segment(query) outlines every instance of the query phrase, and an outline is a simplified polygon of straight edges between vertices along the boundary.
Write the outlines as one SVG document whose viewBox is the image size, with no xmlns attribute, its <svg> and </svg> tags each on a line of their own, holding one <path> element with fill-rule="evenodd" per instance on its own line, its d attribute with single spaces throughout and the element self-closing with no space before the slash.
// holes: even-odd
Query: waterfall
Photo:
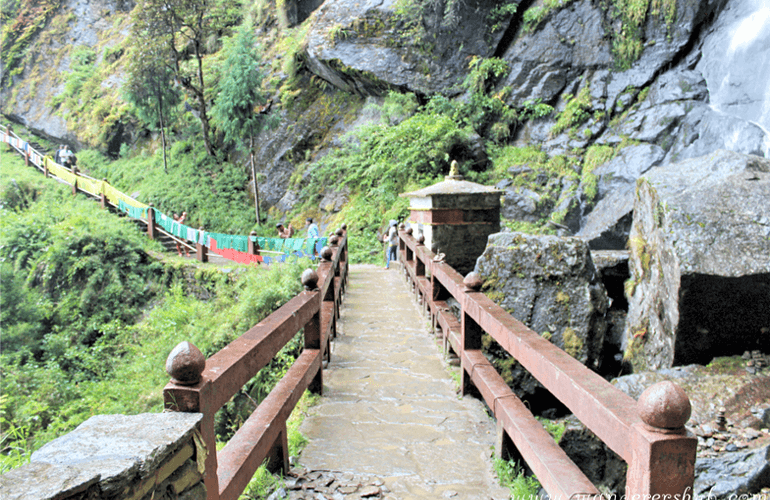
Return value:
<svg viewBox="0 0 770 500">
<path fill-rule="evenodd" d="M 712 108 L 723 113 L 739 117 L 757 125 L 765 132 L 765 156 L 770 158 L 770 83 L 770 2 L 766 0 L 731 0 L 704 40 L 701 59 L 696 67 L 704 76 L 707 82 Z"/>
</svg>

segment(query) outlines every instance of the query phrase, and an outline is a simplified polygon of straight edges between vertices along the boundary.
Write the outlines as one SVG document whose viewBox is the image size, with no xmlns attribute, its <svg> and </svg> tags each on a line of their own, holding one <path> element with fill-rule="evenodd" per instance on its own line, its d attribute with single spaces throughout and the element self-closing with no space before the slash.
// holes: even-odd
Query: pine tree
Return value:
<svg viewBox="0 0 770 500">
<path fill-rule="evenodd" d="M 255 138 L 262 130 L 271 127 L 276 118 L 270 115 L 268 101 L 261 87 L 263 75 L 259 68 L 260 60 L 257 54 L 253 26 L 249 19 L 240 26 L 235 37 L 226 48 L 225 73 L 220 77 L 215 105 L 212 108 L 212 116 L 218 128 L 224 135 L 225 141 L 234 144 L 248 140 L 250 162 L 254 186 L 256 219 L 260 220 L 258 185 L 254 160 L 254 146 Z"/>
</svg>

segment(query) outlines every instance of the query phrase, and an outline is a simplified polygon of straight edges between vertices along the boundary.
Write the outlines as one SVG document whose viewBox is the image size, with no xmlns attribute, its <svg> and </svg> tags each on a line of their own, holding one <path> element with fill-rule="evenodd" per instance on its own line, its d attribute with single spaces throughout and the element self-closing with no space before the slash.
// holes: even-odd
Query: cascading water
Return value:
<svg viewBox="0 0 770 500">
<path fill-rule="evenodd" d="M 709 34 L 705 37 L 702 49 L 702 57 L 696 68 L 703 73 L 708 85 L 711 107 L 717 111 L 742 118 L 760 127 L 765 133 L 764 157 L 770 157 L 770 2 L 766 0 L 730 0 Z"/>
</svg>

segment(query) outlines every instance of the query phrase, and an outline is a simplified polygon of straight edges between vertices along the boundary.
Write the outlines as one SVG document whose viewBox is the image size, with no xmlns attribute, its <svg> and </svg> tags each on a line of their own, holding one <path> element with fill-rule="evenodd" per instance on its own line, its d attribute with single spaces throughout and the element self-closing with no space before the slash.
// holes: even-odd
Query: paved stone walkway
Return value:
<svg viewBox="0 0 770 500">
<path fill-rule="evenodd" d="M 332 348 L 332 360 L 324 374 L 324 397 L 311 409 L 300 430 L 310 441 L 299 458 L 302 469 L 294 469 L 298 476 L 287 484 L 293 498 L 386 498 L 403 500 L 418 499 L 508 499 L 508 491 L 497 484 L 491 465 L 496 426 L 479 400 L 469 397 L 460 398 L 450 372 L 459 370 L 445 363 L 424 318 L 410 295 L 398 269 L 385 270 L 374 266 L 352 266 L 337 339 Z"/>
</svg>

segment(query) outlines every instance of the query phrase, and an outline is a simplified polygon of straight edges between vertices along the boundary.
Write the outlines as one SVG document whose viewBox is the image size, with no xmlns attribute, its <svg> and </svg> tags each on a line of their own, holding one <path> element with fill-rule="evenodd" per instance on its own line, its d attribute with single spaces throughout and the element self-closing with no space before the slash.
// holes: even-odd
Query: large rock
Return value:
<svg viewBox="0 0 770 500">
<path fill-rule="evenodd" d="M 633 209 L 634 189 L 637 179 L 654 166 L 659 165 L 665 154 L 660 147 L 649 144 L 642 144 L 623 148 L 615 158 L 595 169 L 593 173 L 597 176 L 597 205 L 581 220 L 581 229 L 576 235 L 587 240 L 592 249 L 611 250 L 620 250 L 626 247 L 627 234 L 630 227 L 629 215 Z"/>
<path fill-rule="evenodd" d="M 588 246 L 581 239 L 550 236 L 535 236 L 522 233 L 498 233 L 490 236 L 486 250 L 477 260 L 475 269 L 485 282 L 484 292 L 503 308 L 536 332 L 549 338 L 552 342 L 589 367 L 595 367 L 600 360 L 606 325 L 603 317 L 607 307 L 606 294 L 592 262 Z M 535 382 L 525 378 L 523 369 L 516 365 L 508 382 L 520 389 L 535 391 Z"/>
<path fill-rule="evenodd" d="M 341 89 L 363 95 L 383 95 L 392 89 L 403 89 L 423 94 L 432 93 L 459 94 L 459 86 L 469 71 L 469 61 L 474 57 L 488 58 L 492 56 L 504 32 L 499 27 L 494 33 L 488 25 L 491 10 L 499 4 L 492 0 L 474 0 L 444 5 L 439 2 L 433 12 L 419 13 L 419 24 L 426 34 L 422 37 L 411 36 L 407 40 L 403 35 L 403 26 L 395 26 L 394 12 L 399 6 L 395 0 L 369 0 L 362 2 L 351 0 L 326 0 L 315 14 L 316 18 L 307 37 L 307 63 L 311 71 Z M 507 27 L 507 20 L 498 24 Z M 506 16 L 509 21 L 513 14 Z"/>
<path fill-rule="evenodd" d="M 82 147 L 77 130 L 68 130 L 66 121 L 58 110 L 51 105 L 50 100 L 64 92 L 66 79 L 61 78 L 70 71 L 71 60 L 70 49 L 80 46 L 93 47 L 97 53 L 95 64 L 102 64 L 106 48 L 119 44 L 128 32 L 113 32 L 116 18 L 125 15 L 132 10 L 135 4 L 134 0 L 67 0 L 57 9 L 55 19 L 58 29 L 48 27 L 47 41 L 43 43 L 31 43 L 30 56 L 21 73 L 10 77 L 13 85 L 0 87 L 0 99 L 3 114 L 20 123 L 38 135 L 46 136 L 60 142 L 65 142 L 78 148 Z M 118 90 L 124 78 L 124 74 L 117 74 L 103 80 L 102 86 Z M 126 131 L 119 123 L 113 133 L 118 135 L 118 140 Z M 7 70 L 0 64 L 0 75 Z"/>
<path fill-rule="evenodd" d="M 679 364 L 707 362 L 717 354 L 741 353 L 748 349 L 770 350 L 770 194 L 770 160 L 726 151 L 720 151 L 711 155 L 652 170 L 638 185 L 629 243 L 631 251 L 630 269 L 632 278 L 628 288 L 630 300 L 625 339 L 626 358 L 637 369 L 655 369 Z"/>
<path fill-rule="evenodd" d="M 596 3 L 589 0 L 581 0 L 555 12 L 532 32 L 523 34 L 503 53 L 502 58 L 510 63 L 512 70 L 499 87 L 511 87 L 509 103 L 519 106 L 525 101 L 539 98 L 550 103 L 564 91 L 575 93 L 580 85 L 579 80 L 590 82 L 592 110 L 617 109 L 619 99 L 630 88 L 640 89 L 652 83 L 661 70 L 678 59 L 691 41 L 697 37 L 699 28 L 709 16 L 716 14 L 725 0 L 705 0 L 698 2 L 676 0 L 676 19 L 668 26 L 661 16 L 649 15 L 642 30 L 645 43 L 641 56 L 627 71 L 615 72 L 616 61 L 612 54 L 611 36 L 618 25 L 612 17 L 614 11 L 605 11 Z"/>
<path fill-rule="evenodd" d="M 12 500 L 76 498 L 97 498 L 94 493 L 100 498 L 142 498 L 148 491 L 160 474 L 162 482 L 190 456 L 196 457 L 190 444 L 194 439 L 193 435 L 202 417 L 201 413 L 170 413 L 131 415 L 99 415 L 92 417 L 71 432 L 48 443 L 32 454 L 31 463 L 0 476 L 0 496 Z M 184 446 L 191 450 L 179 460 L 168 460 Z M 96 493 L 91 489 L 98 483 Z M 166 472 L 158 472 L 162 465 Z M 143 493 L 135 492 L 138 487 Z"/>
</svg>

